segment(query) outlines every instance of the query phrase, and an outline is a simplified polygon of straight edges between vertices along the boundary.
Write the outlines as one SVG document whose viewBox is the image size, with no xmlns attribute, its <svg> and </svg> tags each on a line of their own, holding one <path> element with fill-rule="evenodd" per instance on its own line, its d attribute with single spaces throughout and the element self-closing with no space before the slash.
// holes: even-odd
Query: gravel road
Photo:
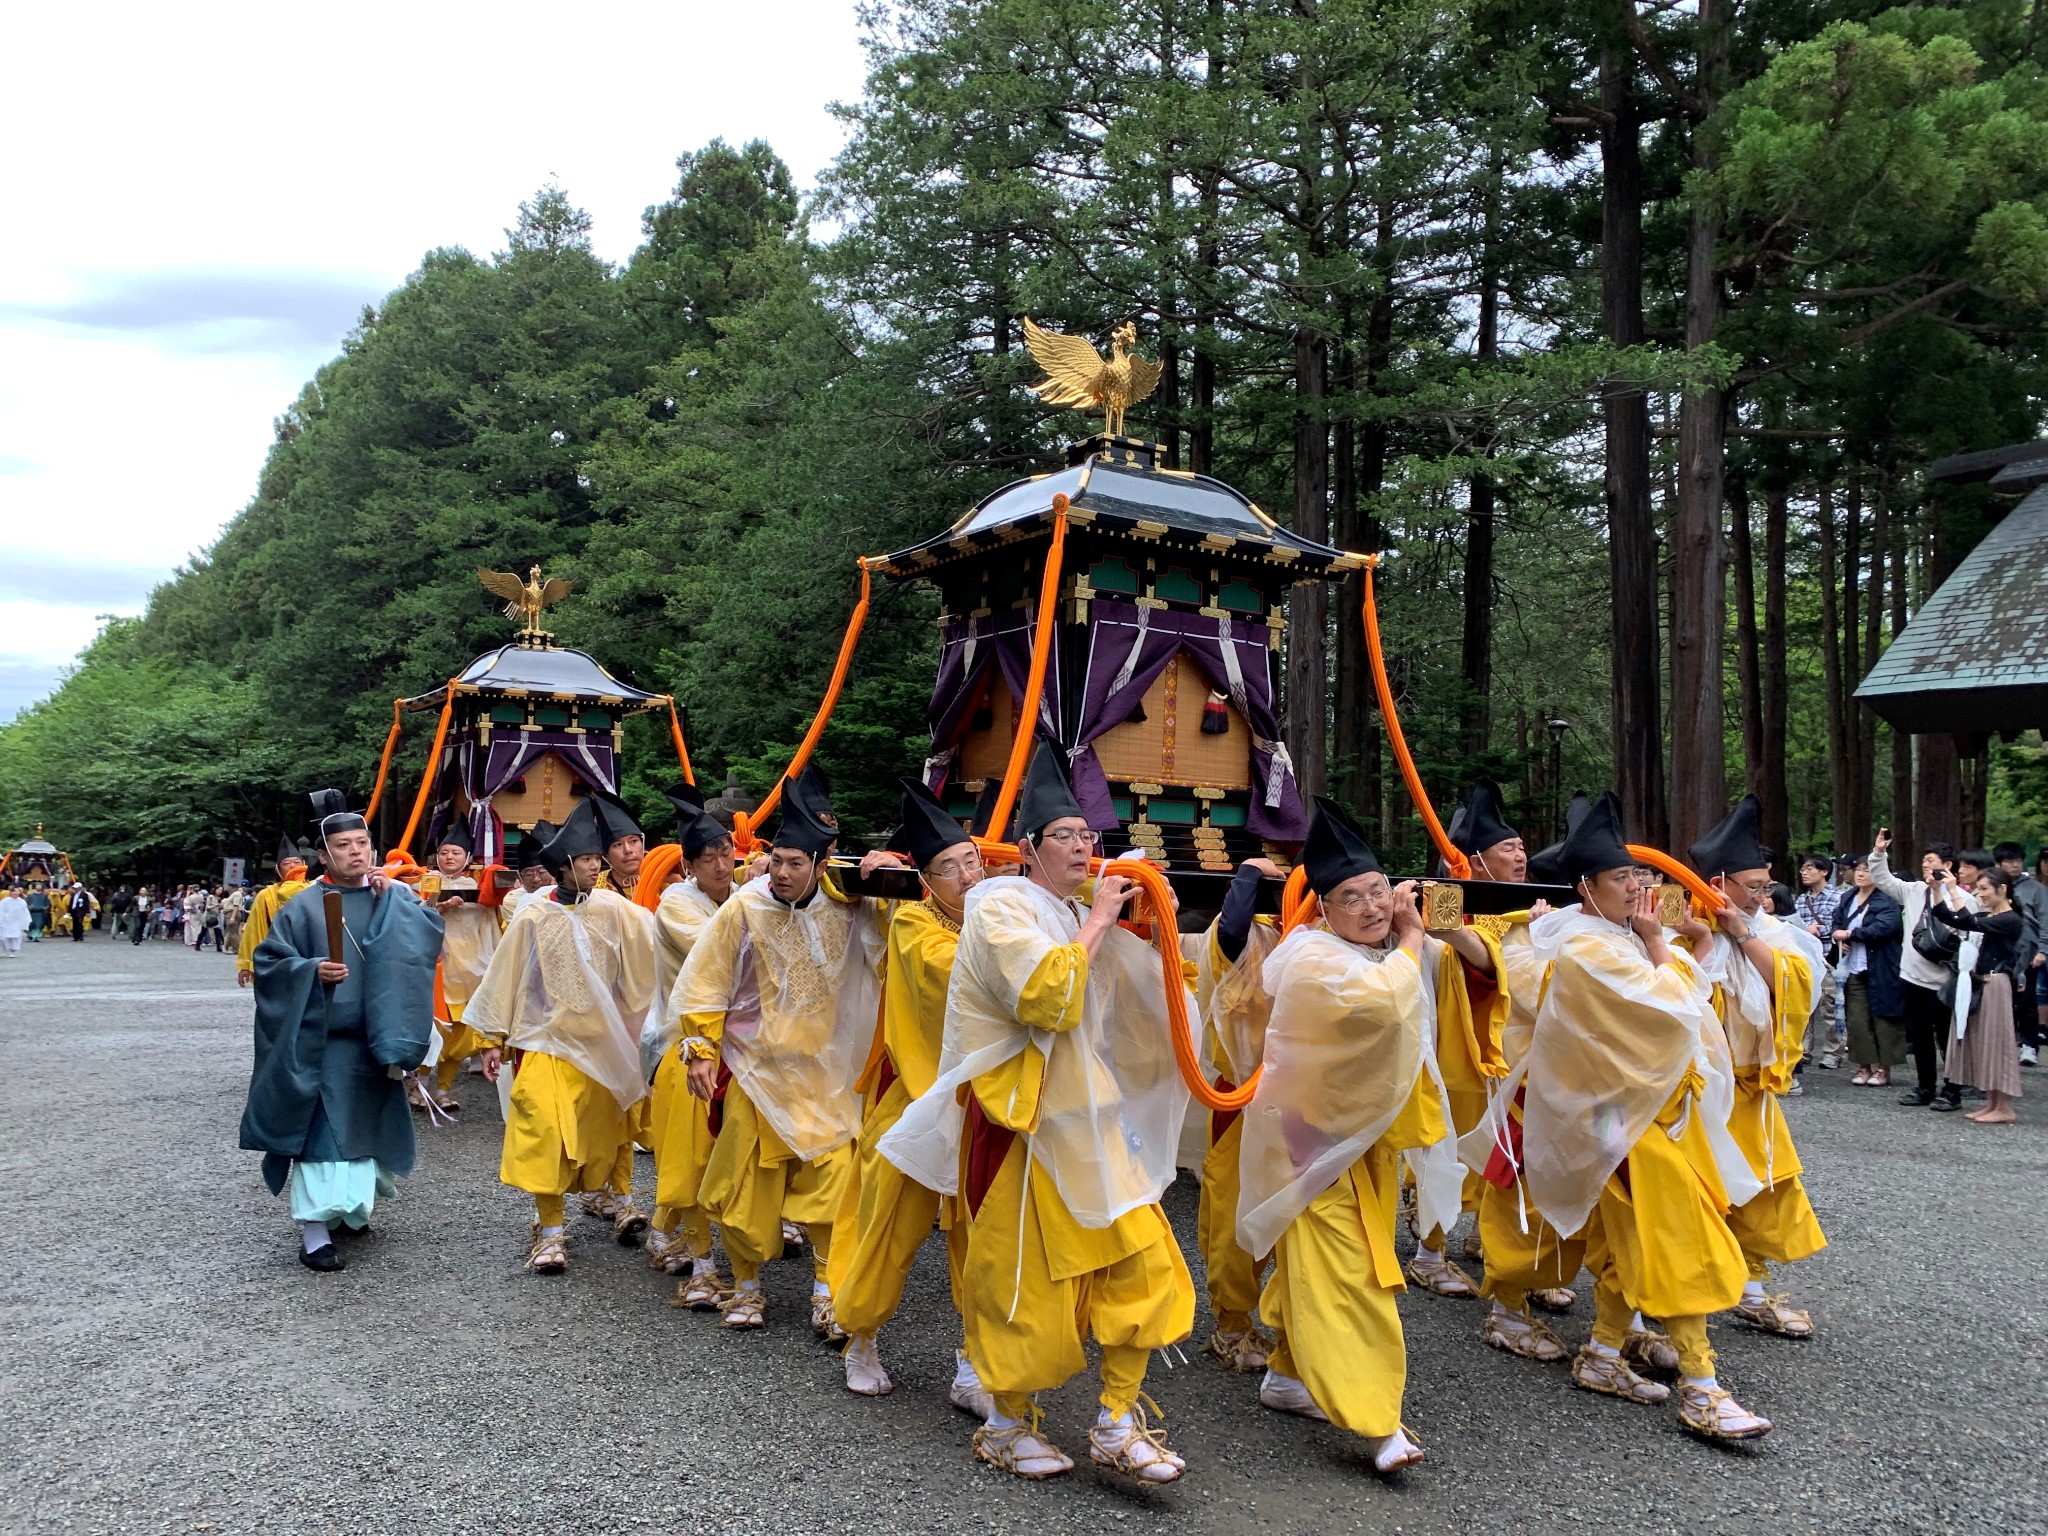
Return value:
<svg viewBox="0 0 2048 1536">
<path fill-rule="evenodd" d="M 803 1261 L 769 1268 L 770 1329 L 740 1337 L 664 1305 L 673 1285 L 583 1220 L 567 1277 L 541 1280 L 522 1271 L 528 1207 L 495 1180 L 500 1122 L 483 1081 L 464 1079 L 462 1124 L 421 1131 L 419 1167 L 336 1276 L 297 1265 L 293 1228 L 234 1139 L 247 1077 L 249 1005 L 226 958 L 99 938 L 43 944 L 0 966 L 0 1146 L 8 1195 L 0 1238 L 0 1531 L 26 1532 L 529 1533 L 638 1530 L 683 1533 L 1194 1531 L 1679 1531 L 1853 1532 L 2048 1529 L 2035 1444 L 2048 1417 L 2043 1198 L 2048 1112 L 2028 1098 L 2017 1129 L 1983 1129 L 1809 1072 L 1809 1095 L 1788 1105 L 1831 1247 L 1790 1276 L 1820 1335 L 1800 1345 L 1717 1325 L 1724 1380 L 1779 1427 L 1757 1446 L 1724 1451 L 1686 1438 L 1670 1410 L 1642 1410 L 1573 1390 L 1564 1369 L 1515 1361 L 1480 1344 L 1479 1304 L 1408 1295 L 1409 1419 L 1431 1459 L 1393 1484 L 1376 1479 L 1354 1438 L 1259 1409 L 1254 1384 L 1199 1356 L 1149 1379 L 1191 1472 L 1174 1489 L 1139 1491 L 1086 1468 L 1087 1381 L 1050 1395 L 1047 1425 L 1083 1468 L 1049 1485 L 1019 1485 L 971 1462 L 971 1421 L 944 1401 L 955 1340 L 940 1247 L 929 1243 L 882 1349 L 898 1389 L 880 1402 L 848 1396 L 835 1355 L 808 1332 Z M 1185 1178 L 1166 1201 L 1195 1271 L 1195 1189 Z M 1590 1295 L 1563 1331 L 1583 1338 Z"/>
</svg>

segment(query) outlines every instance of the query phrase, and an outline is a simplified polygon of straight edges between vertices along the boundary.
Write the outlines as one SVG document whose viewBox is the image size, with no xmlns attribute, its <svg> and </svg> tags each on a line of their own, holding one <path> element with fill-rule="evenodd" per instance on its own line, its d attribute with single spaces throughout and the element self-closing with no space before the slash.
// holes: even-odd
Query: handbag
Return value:
<svg viewBox="0 0 2048 1536">
<path fill-rule="evenodd" d="M 1962 940 L 1962 931 L 1934 919 L 1931 912 L 1932 900 L 1930 896 L 1928 906 L 1924 907 L 1915 925 L 1912 936 L 1913 949 L 1923 958 L 1934 964 L 1953 967 L 1960 952 Z"/>
</svg>

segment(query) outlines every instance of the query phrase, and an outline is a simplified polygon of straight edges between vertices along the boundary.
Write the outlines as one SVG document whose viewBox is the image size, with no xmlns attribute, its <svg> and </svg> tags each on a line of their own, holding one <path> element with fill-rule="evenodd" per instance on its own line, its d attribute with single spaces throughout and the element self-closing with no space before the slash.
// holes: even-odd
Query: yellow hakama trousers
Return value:
<svg viewBox="0 0 2048 1536">
<path fill-rule="evenodd" d="M 1401 1428 L 1406 1365 L 1405 1344 L 1395 1299 L 1406 1289 L 1394 1243 L 1401 1182 L 1399 1152 L 1383 1141 L 1374 1145 L 1291 1222 L 1276 1244 L 1272 1274 L 1259 1301 L 1260 1315 L 1273 1327 L 1277 1342 L 1269 1361 L 1272 1371 L 1301 1380 L 1333 1424 L 1376 1440 Z"/>
<path fill-rule="evenodd" d="M 838 1323 L 852 1337 L 872 1335 L 891 1319 L 899 1306 L 910 1270 L 935 1222 L 945 1221 L 951 1291 L 956 1311 L 961 1304 L 967 1228 L 951 1207 L 955 1204 L 904 1174 L 876 1150 L 881 1139 L 896 1123 L 912 1101 L 906 1082 L 898 1077 L 868 1112 L 833 1233 L 828 1278 Z"/>
<path fill-rule="evenodd" d="M 1240 1186 L 1239 1165 L 1243 1123 L 1242 1114 L 1235 1116 L 1219 1138 L 1213 1133 L 1214 1115 L 1210 1115 L 1211 1139 L 1201 1167 L 1198 1238 L 1204 1259 L 1210 1304 L 1219 1332 L 1241 1332 L 1252 1327 L 1252 1311 L 1259 1305 L 1262 1263 L 1255 1261 L 1236 1240 L 1236 1217 Z"/>
<path fill-rule="evenodd" d="M 964 1279 L 965 1353 L 1004 1414 L 1024 1418 L 1029 1394 L 1059 1386 L 1086 1367 L 1084 1340 L 1091 1332 L 1101 1348 L 1102 1406 L 1115 1415 L 1128 1411 L 1141 1391 L 1149 1352 L 1186 1338 L 1192 1329 L 1195 1295 L 1191 1277 L 1161 1208 L 1155 1204 L 1130 1211 L 1104 1229 L 1081 1228 L 1069 1213 L 1049 1174 L 1029 1160 L 1029 1139 L 1021 1134 L 1011 1144 L 971 1223 Z"/>
<path fill-rule="evenodd" d="M 1776 1096 L 1763 1089 L 1753 1073 L 1738 1073 L 1729 1130 L 1755 1174 L 1768 1186 L 1746 1203 L 1729 1211 L 1726 1219 L 1745 1256 L 1749 1277 L 1760 1281 L 1767 1276 L 1766 1263 L 1789 1263 L 1811 1256 L 1827 1245 L 1800 1176 L 1804 1170 Z"/>
<path fill-rule="evenodd" d="M 688 1257 L 709 1258 L 712 1238 L 710 1217 L 700 1204 L 701 1183 L 711 1154 L 710 1105 L 689 1092 L 686 1065 L 676 1048 L 671 1048 L 657 1068 L 648 1105 L 647 1135 L 654 1154 L 657 1178 L 653 1227 L 665 1233 L 683 1231 Z"/>
<path fill-rule="evenodd" d="M 762 1264 L 779 1257 L 783 1250 L 782 1221 L 786 1218 L 805 1227 L 813 1252 L 816 1278 L 826 1280 L 832 1245 L 832 1228 L 855 1160 L 852 1142 L 814 1160 L 802 1161 L 784 1144 L 735 1080 L 729 1083 L 723 1101 L 723 1122 L 705 1168 L 698 1195 L 699 1204 L 719 1226 L 736 1282 L 755 1280 Z"/>
<path fill-rule="evenodd" d="M 555 1221 L 542 1209 L 543 1224 L 557 1224 L 564 1193 L 601 1190 L 613 1171 L 621 1144 L 630 1149 L 629 1112 L 621 1110 L 614 1094 L 567 1061 L 543 1053 L 527 1052 L 521 1058 L 510 1096 L 511 1117 L 505 1128 L 500 1173 L 501 1181 L 551 1203 Z"/>
</svg>

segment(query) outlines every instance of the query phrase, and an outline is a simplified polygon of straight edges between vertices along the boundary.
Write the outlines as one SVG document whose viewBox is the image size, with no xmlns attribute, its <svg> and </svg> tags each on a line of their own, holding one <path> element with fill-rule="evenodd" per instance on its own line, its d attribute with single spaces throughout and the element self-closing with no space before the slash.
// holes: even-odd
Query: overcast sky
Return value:
<svg viewBox="0 0 2048 1536">
<path fill-rule="evenodd" d="M 439 245 L 498 251 L 522 201 L 551 179 L 592 215 L 598 253 L 619 261 L 637 244 L 640 212 L 672 190 L 675 156 L 714 139 L 766 138 L 808 186 L 841 144 L 826 104 L 859 97 L 863 70 L 853 0 L 621 0 L 594 6 L 429 0 L 309 7 L 202 0 L 194 6 L 101 4 L 11 9 L 0 130 L 15 169 L 10 236 L 0 244 L 0 721 L 48 691 L 106 614 L 140 613 L 151 587 L 208 544 L 250 497 L 276 418 L 356 319 Z"/>
</svg>

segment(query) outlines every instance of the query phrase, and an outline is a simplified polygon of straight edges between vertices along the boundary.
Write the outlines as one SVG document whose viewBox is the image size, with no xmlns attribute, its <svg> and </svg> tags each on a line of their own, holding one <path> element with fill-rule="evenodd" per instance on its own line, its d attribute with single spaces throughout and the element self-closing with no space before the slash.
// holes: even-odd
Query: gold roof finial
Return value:
<svg viewBox="0 0 2048 1536">
<path fill-rule="evenodd" d="M 485 590 L 506 600 L 505 616 L 520 621 L 519 642 L 528 645 L 538 643 L 544 646 L 552 642 L 553 634 L 539 629 L 539 618 L 544 607 L 565 598 L 574 587 L 571 581 L 559 578 L 543 580 L 539 563 L 529 565 L 527 578 L 523 583 L 515 573 L 489 571 L 478 567 L 476 573 Z"/>
<path fill-rule="evenodd" d="M 1161 366 L 1133 355 L 1137 334 L 1135 325 L 1126 320 L 1111 335 L 1111 356 L 1106 362 L 1088 340 L 1045 330 L 1027 316 L 1024 325 L 1027 350 L 1049 376 L 1030 390 L 1048 404 L 1104 408 L 1106 434 L 1122 435 L 1126 408 L 1151 396 L 1161 377 Z"/>
</svg>

